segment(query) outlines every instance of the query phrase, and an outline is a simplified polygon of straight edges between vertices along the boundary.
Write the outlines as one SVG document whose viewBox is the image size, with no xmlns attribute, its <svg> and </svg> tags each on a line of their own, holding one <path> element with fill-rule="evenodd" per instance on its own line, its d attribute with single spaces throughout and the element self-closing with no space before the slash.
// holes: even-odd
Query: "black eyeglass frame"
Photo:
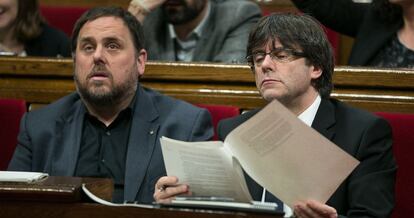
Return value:
<svg viewBox="0 0 414 218">
<path fill-rule="evenodd" d="M 260 54 L 264 56 L 262 57 L 266 57 L 266 55 L 268 55 L 273 59 L 271 60 L 275 60 L 281 63 L 286 63 L 295 60 L 295 57 L 302 58 L 304 58 L 308 56 L 303 52 L 299 52 L 292 49 L 284 48 L 276 48 L 268 52 L 261 52 L 263 51 L 256 52 L 250 55 L 246 56 L 246 60 L 248 65 L 253 68 L 254 66 L 255 68 L 254 57 L 254 56 Z M 288 57 L 287 58 L 283 60 L 281 59 L 277 59 L 277 55 L 272 55 L 275 53 L 279 54 L 281 52 L 286 52 Z"/>
</svg>

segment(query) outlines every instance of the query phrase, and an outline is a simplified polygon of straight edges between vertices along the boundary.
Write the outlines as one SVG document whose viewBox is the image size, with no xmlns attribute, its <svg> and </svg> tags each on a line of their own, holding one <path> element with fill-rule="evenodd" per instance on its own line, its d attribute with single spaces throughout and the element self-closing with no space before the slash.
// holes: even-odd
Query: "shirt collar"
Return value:
<svg viewBox="0 0 414 218">
<path fill-rule="evenodd" d="M 316 115 L 318 109 L 321 102 L 321 98 L 319 94 L 317 97 L 311 105 L 304 111 L 298 116 L 299 119 L 303 121 L 306 125 L 311 126 Z"/>
</svg>

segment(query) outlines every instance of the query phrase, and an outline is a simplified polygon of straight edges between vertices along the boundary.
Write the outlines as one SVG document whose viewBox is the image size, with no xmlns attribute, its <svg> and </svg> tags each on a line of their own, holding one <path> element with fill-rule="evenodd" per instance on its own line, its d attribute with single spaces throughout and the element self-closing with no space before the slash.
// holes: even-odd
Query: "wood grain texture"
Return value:
<svg viewBox="0 0 414 218">
<path fill-rule="evenodd" d="M 265 106 L 265 101 L 261 99 L 254 82 L 254 77 L 248 66 L 229 64 L 157 62 L 148 62 L 146 66 L 146 72 L 141 80 L 142 85 L 152 88 L 168 95 L 194 103 L 234 105 L 244 109 L 250 109 Z M 414 70 L 344 67 L 339 65 L 335 70 L 333 81 L 335 86 L 332 96 L 356 106 L 373 112 L 378 111 L 409 113 L 414 112 Z M 35 108 L 56 100 L 70 93 L 75 90 L 72 73 L 73 69 L 72 59 L 25 58 L 11 57 L 0 57 L 0 98 L 15 98 L 24 99 Z"/>
</svg>

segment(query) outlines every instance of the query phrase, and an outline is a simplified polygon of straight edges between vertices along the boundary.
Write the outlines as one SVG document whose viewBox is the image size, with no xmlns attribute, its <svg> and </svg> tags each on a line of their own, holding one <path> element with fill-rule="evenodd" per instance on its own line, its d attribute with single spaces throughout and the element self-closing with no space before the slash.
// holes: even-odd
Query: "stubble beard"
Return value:
<svg viewBox="0 0 414 218">
<path fill-rule="evenodd" d="M 115 85 L 113 79 L 112 74 L 108 77 L 110 82 L 109 86 L 101 81 L 91 81 L 87 80 L 83 82 L 79 80 L 76 72 L 75 71 L 74 78 L 77 90 L 83 100 L 94 107 L 99 108 L 110 108 L 115 107 L 120 104 L 123 100 L 129 96 L 134 95 L 137 88 L 138 76 L 133 76 L 133 74 L 130 70 L 130 77 L 122 83 L 118 85 Z"/>
</svg>

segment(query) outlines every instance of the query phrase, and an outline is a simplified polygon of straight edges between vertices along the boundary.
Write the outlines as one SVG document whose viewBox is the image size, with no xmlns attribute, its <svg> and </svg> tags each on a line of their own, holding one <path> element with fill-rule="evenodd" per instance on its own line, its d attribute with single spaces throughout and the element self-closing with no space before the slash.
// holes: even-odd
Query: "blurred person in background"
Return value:
<svg viewBox="0 0 414 218">
<path fill-rule="evenodd" d="M 313 16 L 326 26 L 338 32 L 355 38 L 354 44 L 348 61 L 349 65 L 364 66 L 393 67 L 399 67 L 414 68 L 414 0 L 375 0 L 371 3 L 356 3 L 350 0 L 291 0 L 300 10 Z"/>
<path fill-rule="evenodd" d="M 245 62 L 244 56 L 246 52 L 246 46 L 250 29 L 258 20 L 261 16 L 261 11 L 258 5 L 252 1 L 242 0 L 134 0 L 130 2 L 129 11 L 136 16 L 139 21 L 143 23 L 149 60 L 187 61 L 207 61 L 233 63 Z"/>
<path fill-rule="evenodd" d="M 30 56 L 64 57 L 70 57 L 70 42 L 68 37 L 62 32 L 47 25 L 40 13 L 39 4 L 37 0 L 0 0 L 0 54 L 7 55 Z"/>
</svg>

